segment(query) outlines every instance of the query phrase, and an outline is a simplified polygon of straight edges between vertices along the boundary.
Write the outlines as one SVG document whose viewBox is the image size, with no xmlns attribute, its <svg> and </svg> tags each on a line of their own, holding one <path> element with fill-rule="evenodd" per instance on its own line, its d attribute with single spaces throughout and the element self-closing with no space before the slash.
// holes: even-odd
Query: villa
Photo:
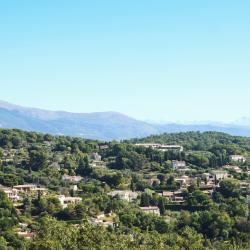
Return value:
<svg viewBox="0 0 250 250">
<path fill-rule="evenodd" d="M 3 191 L 12 202 L 16 202 L 20 200 L 20 196 L 18 194 L 18 190 L 16 189 L 6 187 L 2 186 L 0 186 L 0 190 Z"/>
<path fill-rule="evenodd" d="M 84 178 L 80 176 L 75 176 L 63 175 L 62 178 L 63 181 L 74 182 L 79 182 Z"/>
<path fill-rule="evenodd" d="M 37 185 L 33 184 L 25 184 L 23 185 L 19 185 L 13 186 L 13 189 L 16 189 L 18 192 L 25 193 L 39 192 L 43 194 L 47 192 L 47 189 L 45 188 L 37 187 Z"/>
<path fill-rule="evenodd" d="M 67 197 L 63 195 L 60 195 L 58 198 L 63 208 L 69 207 L 68 206 L 69 204 L 73 204 L 74 205 L 79 204 L 82 200 L 82 198 L 80 197 Z"/>
<path fill-rule="evenodd" d="M 224 179 L 229 178 L 229 176 L 227 172 L 223 170 L 214 170 L 210 172 L 212 173 L 211 174 L 215 181 L 216 180 L 220 180 Z"/>
<path fill-rule="evenodd" d="M 114 190 L 116 191 L 109 192 L 108 195 L 112 197 L 117 197 L 123 200 L 125 200 L 129 202 L 133 201 L 133 200 L 137 199 L 138 195 L 138 194 L 139 193 L 128 190 Z"/>
<path fill-rule="evenodd" d="M 158 207 L 156 206 L 149 206 L 147 207 L 140 207 L 141 210 L 146 213 L 151 214 L 160 215 L 160 211 Z"/>
</svg>

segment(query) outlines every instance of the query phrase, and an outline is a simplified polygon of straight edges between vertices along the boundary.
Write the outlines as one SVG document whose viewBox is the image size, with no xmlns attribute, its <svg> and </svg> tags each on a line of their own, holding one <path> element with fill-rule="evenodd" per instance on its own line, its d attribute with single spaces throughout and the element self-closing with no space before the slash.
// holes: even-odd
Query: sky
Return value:
<svg viewBox="0 0 250 250">
<path fill-rule="evenodd" d="M 75 112 L 117 111 L 139 119 L 159 121 L 193 121 L 210 120 L 228 122 L 243 116 L 250 116 L 249 102 L 250 94 L 250 0 L 178 0 L 174 1 L 166 0 L 52 0 L 0 0 L 0 99 L 16 104 L 53 110 L 63 110 Z"/>
</svg>

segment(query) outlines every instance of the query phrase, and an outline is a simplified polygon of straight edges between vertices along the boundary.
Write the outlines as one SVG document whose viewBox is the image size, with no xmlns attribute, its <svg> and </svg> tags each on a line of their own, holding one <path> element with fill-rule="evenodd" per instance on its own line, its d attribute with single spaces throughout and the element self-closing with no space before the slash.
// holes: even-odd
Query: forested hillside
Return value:
<svg viewBox="0 0 250 250">
<path fill-rule="evenodd" d="M 223 133 L 209 132 L 202 133 L 196 132 L 169 134 L 119 142 L 108 142 L 22 131 L 1 129 L 0 134 L 0 249 L 100 249 L 191 249 L 250 249 L 250 223 L 249 219 L 250 189 L 250 138 L 231 136 Z"/>
<path fill-rule="evenodd" d="M 203 132 L 205 133 L 197 132 L 185 132 L 181 133 L 166 133 L 159 135 L 150 136 L 145 138 L 131 140 L 134 142 L 152 142 L 156 143 L 177 144 L 182 144 L 186 149 L 199 150 L 207 150 L 216 145 L 228 145 L 232 146 L 233 145 L 237 147 L 241 147 L 250 151 L 250 137 L 233 136 L 224 133 L 216 132 Z"/>
</svg>

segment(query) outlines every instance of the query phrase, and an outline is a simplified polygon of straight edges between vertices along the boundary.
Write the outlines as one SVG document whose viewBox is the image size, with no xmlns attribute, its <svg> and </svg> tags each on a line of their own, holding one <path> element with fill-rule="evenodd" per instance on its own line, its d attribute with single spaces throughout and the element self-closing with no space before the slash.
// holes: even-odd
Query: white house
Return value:
<svg viewBox="0 0 250 250">
<path fill-rule="evenodd" d="M 186 162 L 184 161 L 173 160 L 172 162 L 172 166 L 174 170 L 178 169 L 179 168 L 186 168 Z"/>
<path fill-rule="evenodd" d="M 90 218 L 89 221 L 90 224 L 94 226 L 101 226 L 106 228 L 110 227 L 113 228 L 115 224 L 113 221 L 106 221 L 102 219 L 96 218 Z"/>
<path fill-rule="evenodd" d="M 80 176 L 75 176 L 63 175 L 62 178 L 63 181 L 74 182 L 79 182 L 84 178 Z"/>
<path fill-rule="evenodd" d="M 230 155 L 229 157 L 230 161 L 237 162 L 241 162 L 242 163 L 246 162 L 246 158 L 244 156 L 240 155 Z"/>
<path fill-rule="evenodd" d="M 59 195 L 61 196 L 58 196 L 58 198 L 63 208 L 66 208 L 69 204 L 73 204 L 74 205 L 79 204 L 82 200 L 82 198 L 80 197 L 67 197 L 63 195 Z"/>
<path fill-rule="evenodd" d="M 95 152 L 91 154 L 90 157 L 91 159 L 97 161 L 101 161 L 102 159 L 101 155 L 99 155 L 99 154 Z"/>
<path fill-rule="evenodd" d="M 17 185 L 12 188 L 16 189 L 18 192 L 25 193 L 31 193 L 38 192 L 36 193 L 40 192 L 42 194 L 46 193 L 49 190 L 45 189 L 47 188 L 37 187 L 37 185 L 33 184 L 26 184 L 22 185 Z"/>
<path fill-rule="evenodd" d="M 156 206 L 150 206 L 148 207 L 140 207 L 141 210 L 146 213 L 151 214 L 160 215 L 160 211 L 158 207 Z"/>
<path fill-rule="evenodd" d="M 115 197 L 116 196 L 121 199 L 130 202 L 136 199 L 137 199 L 138 195 L 138 194 L 139 193 L 128 190 L 114 190 L 116 191 L 109 192 L 108 195 L 112 197 Z"/>
<path fill-rule="evenodd" d="M 176 177 L 174 180 L 179 183 L 180 183 L 181 186 L 187 186 L 191 184 L 192 180 L 189 176 L 185 175 L 184 175 L 180 177 Z"/>
<path fill-rule="evenodd" d="M 222 170 L 213 170 L 215 171 L 211 171 L 211 175 L 212 175 L 214 179 L 219 180 L 225 179 L 229 177 L 228 173 L 226 171 Z"/>
<path fill-rule="evenodd" d="M 18 191 L 17 189 L 7 188 L 9 187 L 0 186 L 0 190 L 3 191 L 12 202 L 16 202 L 21 199 L 19 195 L 18 196 Z"/>
</svg>

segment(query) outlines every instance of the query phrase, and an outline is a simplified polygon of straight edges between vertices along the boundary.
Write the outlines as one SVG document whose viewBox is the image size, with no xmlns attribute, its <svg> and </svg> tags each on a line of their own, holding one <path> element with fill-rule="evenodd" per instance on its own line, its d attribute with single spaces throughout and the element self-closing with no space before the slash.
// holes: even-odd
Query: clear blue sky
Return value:
<svg viewBox="0 0 250 250">
<path fill-rule="evenodd" d="M 236 119 L 242 116 L 250 116 L 250 0 L 178 0 L 174 1 L 162 0 L 47 0 L 36 1 L 32 0 L 1 0 L 0 5 L 0 99 L 22 105 L 58 110 L 65 110 L 79 112 L 106 111 L 118 111 L 142 119 L 165 120 L 212 120 L 227 121 Z"/>
</svg>

